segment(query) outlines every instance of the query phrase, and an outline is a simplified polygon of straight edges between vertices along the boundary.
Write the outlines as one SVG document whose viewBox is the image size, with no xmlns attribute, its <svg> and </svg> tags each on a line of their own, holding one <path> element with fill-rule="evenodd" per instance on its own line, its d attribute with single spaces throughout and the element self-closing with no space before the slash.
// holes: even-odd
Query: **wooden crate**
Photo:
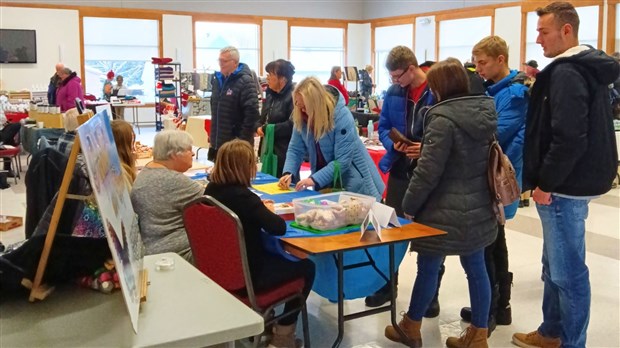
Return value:
<svg viewBox="0 0 620 348">
<path fill-rule="evenodd" d="M 21 226 L 23 224 L 23 220 L 22 217 L 14 216 L 1 216 L 0 220 L 0 231 L 7 231 L 14 228 Z"/>
<path fill-rule="evenodd" d="M 37 121 L 38 122 L 44 122 L 44 128 L 64 128 L 63 113 L 44 113 L 37 111 L 32 111 L 32 109 L 29 113 L 29 118 Z"/>
</svg>

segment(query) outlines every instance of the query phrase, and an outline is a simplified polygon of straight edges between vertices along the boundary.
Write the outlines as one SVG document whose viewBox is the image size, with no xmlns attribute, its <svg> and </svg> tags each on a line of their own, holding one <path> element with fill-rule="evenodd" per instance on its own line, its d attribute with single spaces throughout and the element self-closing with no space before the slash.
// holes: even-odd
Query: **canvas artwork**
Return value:
<svg viewBox="0 0 620 348">
<path fill-rule="evenodd" d="M 101 216 L 108 242 L 119 276 L 123 295 L 131 320 L 134 331 L 137 332 L 140 300 L 140 274 L 143 268 L 143 246 L 140 236 L 137 217 L 133 210 L 129 194 L 129 189 L 123 177 L 120 161 L 112 133 L 107 110 L 102 110 L 77 129 L 91 184 Z"/>
</svg>

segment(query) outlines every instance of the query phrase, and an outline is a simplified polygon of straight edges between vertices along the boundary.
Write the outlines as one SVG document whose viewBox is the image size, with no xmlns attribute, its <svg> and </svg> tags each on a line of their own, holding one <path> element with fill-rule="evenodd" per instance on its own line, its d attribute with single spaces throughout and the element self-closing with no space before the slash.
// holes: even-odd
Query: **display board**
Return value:
<svg viewBox="0 0 620 348">
<path fill-rule="evenodd" d="M 129 187 L 125 180 L 113 136 L 107 110 L 103 110 L 79 127 L 77 131 L 81 142 L 82 152 L 86 163 L 90 181 L 104 227 L 107 238 L 119 277 L 124 298 L 131 320 L 134 331 L 137 332 L 141 289 L 142 285 L 140 278 L 143 267 L 143 246 L 140 236 L 137 218 L 132 206 L 129 194 Z"/>
</svg>

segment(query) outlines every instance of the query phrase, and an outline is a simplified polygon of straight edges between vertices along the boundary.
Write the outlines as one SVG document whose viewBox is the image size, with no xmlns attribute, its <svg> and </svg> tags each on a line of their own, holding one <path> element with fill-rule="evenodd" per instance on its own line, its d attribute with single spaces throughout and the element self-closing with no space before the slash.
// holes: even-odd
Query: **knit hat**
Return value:
<svg viewBox="0 0 620 348">
<path fill-rule="evenodd" d="M 536 60 L 530 60 L 524 63 L 523 64 L 531 67 L 536 69 L 538 68 L 538 64 Z"/>
<path fill-rule="evenodd" d="M 106 74 L 108 80 L 112 80 L 114 78 L 115 74 L 111 69 L 107 74 L 107 76 Z"/>
</svg>

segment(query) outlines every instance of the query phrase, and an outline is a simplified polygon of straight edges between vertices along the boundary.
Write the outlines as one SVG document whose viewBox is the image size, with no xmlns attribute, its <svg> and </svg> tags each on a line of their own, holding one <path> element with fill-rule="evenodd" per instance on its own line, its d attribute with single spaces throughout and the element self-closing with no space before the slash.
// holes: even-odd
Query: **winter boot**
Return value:
<svg viewBox="0 0 620 348">
<path fill-rule="evenodd" d="M 560 348 L 562 343 L 560 338 L 551 338 L 542 336 L 537 330 L 529 333 L 515 333 L 512 338 L 513 343 L 518 346 L 527 348 L 531 347 L 554 348 Z"/>
<path fill-rule="evenodd" d="M 498 274 L 499 298 L 497 302 L 497 309 L 495 312 L 495 318 L 497 325 L 510 325 L 512 321 L 510 300 L 511 296 L 511 290 L 513 278 L 513 272 L 506 272 L 508 273 Z"/>
<path fill-rule="evenodd" d="M 487 340 L 488 332 L 487 328 L 478 328 L 470 324 L 460 337 L 449 337 L 446 341 L 446 346 L 449 348 L 488 348 Z"/>
<path fill-rule="evenodd" d="M 491 295 L 491 300 L 489 313 L 488 324 L 488 337 L 490 337 L 492 333 L 495 329 L 497 324 L 496 321 L 496 317 L 495 312 L 496 314 L 498 304 L 499 296 L 499 287 L 497 284 L 492 288 Z M 471 307 L 463 307 L 460 313 L 462 320 L 466 322 L 471 322 L 472 315 L 471 311 Z"/>
<path fill-rule="evenodd" d="M 366 306 L 371 307 L 378 307 L 390 301 L 391 297 L 391 287 L 388 281 L 384 286 L 373 294 L 366 297 L 365 302 Z M 398 293 L 398 287 L 397 289 L 398 281 L 398 272 L 394 273 L 395 281 L 395 288 L 396 296 Z"/>
<path fill-rule="evenodd" d="M 422 321 L 415 321 L 409 318 L 406 313 L 403 313 L 403 317 L 398 326 L 405 334 L 409 339 L 410 342 L 403 341 L 397 330 L 391 325 L 385 328 L 385 337 L 395 342 L 399 342 L 405 344 L 411 344 L 411 347 L 416 348 L 422 347 L 421 325 Z"/>
<path fill-rule="evenodd" d="M 442 264 L 439 271 L 438 275 L 438 279 L 437 288 L 435 295 L 428 308 L 427 309 L 426 314 L 425 312 L 424 317 L 429 318 L 434 318 L 438 316 L 440 312 L 440 306 L 438 300 L 439 291 L 441 284 L 442 278 L 445 272 L 445 266 L 446 265 Z"/>
<path fill-rule="evenodd" d="M 271 340 L 269 343 L 268 348 L 298 348 L 302 346 L 303 342 L 295 338 L 295 334 L 296 324 L 286 325 L 287 326 L 276 324 L 273 329 L 273 335 Z"/>
</svg>

